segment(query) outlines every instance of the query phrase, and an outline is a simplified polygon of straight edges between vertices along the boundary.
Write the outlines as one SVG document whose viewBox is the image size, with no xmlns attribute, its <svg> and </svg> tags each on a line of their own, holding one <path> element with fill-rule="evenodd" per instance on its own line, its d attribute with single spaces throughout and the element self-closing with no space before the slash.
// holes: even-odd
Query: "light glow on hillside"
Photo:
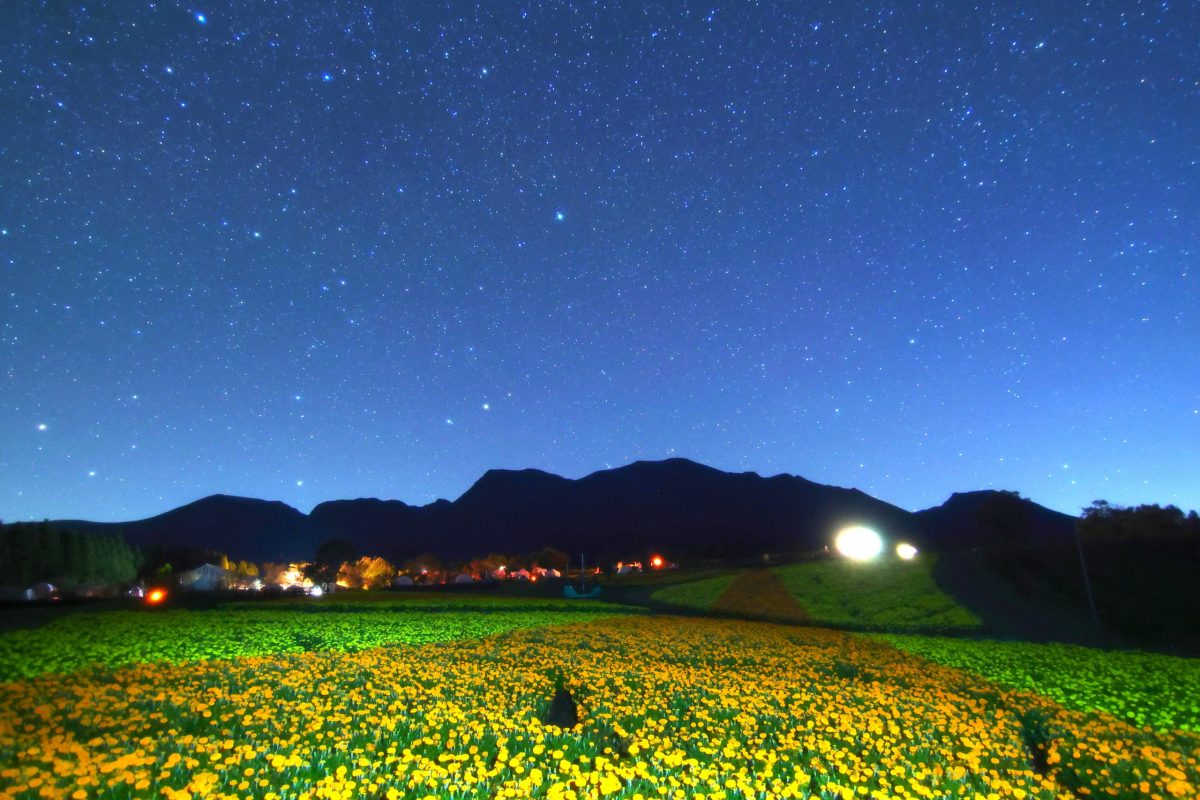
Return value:
<svg viewBox="0 0 1200 800">
<path fill-rule="evenodd" d="M 837 535 L 835 541 L 835 547 L 842 555 L 853 560 L 864 561 L 872 559 L 879 555 L 883 548 L 883 541 L 879 534 L 872 529 L 862 526 L 853 526 L 842 530 Z"/>
</svg>

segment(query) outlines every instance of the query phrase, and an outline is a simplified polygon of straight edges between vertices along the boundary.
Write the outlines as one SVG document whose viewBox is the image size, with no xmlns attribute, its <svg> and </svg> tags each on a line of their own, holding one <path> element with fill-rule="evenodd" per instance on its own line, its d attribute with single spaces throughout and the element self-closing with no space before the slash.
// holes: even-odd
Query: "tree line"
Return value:
<svg viewBox="0 0 1200 800">
<path fill-rule="evenodd" d="M 86 533 L 69 530 L 57 530 L 45 522 L 35 524 L 13 524 L 0 527 L 0 586 L 27 587 L 44 582 L 71 591 L 92 587 L 104 587 L 134 582 L 142 562 L 139 552 L 130 547 L 119 533 Z"/>
</svg>

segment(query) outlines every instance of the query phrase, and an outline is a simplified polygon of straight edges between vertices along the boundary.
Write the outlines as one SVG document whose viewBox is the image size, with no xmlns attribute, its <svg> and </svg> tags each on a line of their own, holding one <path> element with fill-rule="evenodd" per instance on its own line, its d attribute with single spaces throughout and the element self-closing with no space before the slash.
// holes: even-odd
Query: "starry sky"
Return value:
<svg viewBox="0 0 1200 800">
<path fill-rule="evenodd" d="M 11 2 L 0 33 L 0 519 L 140 519 L 217 491 L 285 501 L 305 511 L 324 499 L 375 496 L 420 503 L 461 494 L 485 469 L 535 467 L 573 477 L 636 460 L 686 456 L 725 470 L 788 473 L 862 490 L 910 510 L 940 504 L 953 491 L 1005 487 L 1073 515 L 1094 499 L 1200 506 L 1200 18 L 1188 2 L 650 4 L 309 2 L 220 4 Z"/>
</svg>

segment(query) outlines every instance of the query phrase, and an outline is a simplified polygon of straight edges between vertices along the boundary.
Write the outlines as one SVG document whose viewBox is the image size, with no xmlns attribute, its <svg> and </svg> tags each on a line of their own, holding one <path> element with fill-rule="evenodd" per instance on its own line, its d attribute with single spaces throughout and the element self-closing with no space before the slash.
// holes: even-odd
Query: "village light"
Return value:
<svg viewBox="0 0 1200 800">
<path fill-rule="evenodd" d="M 916 547 L 908 543 L 898 543 L 895 549 L 896 555 L 903 560 L 912 560 L 917 555 L 918 551 Z"/>
<path fill-rule="evenodd" d="M 883 548 L 883 541 L 879 534 L 872 529 L 861 526 L 853 526 L 842 530 L 836 535 L 835 546 L 839 553 L 848 558 L 859 561 L 866 561 L 874 558 L 879 555 Z"/>
<path fill-rule="evenodd" d="M 309 592 L 310 596 L 315 597 L 321 597 L 324 593 L 323 589 L 319 586 L 313 586 Z"/>
<path fill-rule="evenodd" d="M 656 555 L 651 558 L 651 564 L 653 568 L 658 569 L 662 567 L 664 562 L 662 556 Z"/>
<path fill-rule="evenodd" d="M 160 604 L 166 597 L 166 591 L 159 588 L 155 588 L 148 593 L 145 599 L 148 604 L 155 605 Z"/>
</svg>

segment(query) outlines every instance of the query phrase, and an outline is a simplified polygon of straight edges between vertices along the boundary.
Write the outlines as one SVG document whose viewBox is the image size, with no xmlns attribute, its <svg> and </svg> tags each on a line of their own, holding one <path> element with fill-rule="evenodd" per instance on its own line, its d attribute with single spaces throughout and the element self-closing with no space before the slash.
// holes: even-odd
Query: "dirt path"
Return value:
<svg viewBox="0 0 1200 800">
<path fill-rule="evenodd" d="M 713 611 L 744 616 L 749 618 L 766 619 L 790 622 L 808 622 L 808 616 L 788 591 L 773 570 L 766 568 L 755 568 L 739 574 L 711 606 Z"/>
</svg>

